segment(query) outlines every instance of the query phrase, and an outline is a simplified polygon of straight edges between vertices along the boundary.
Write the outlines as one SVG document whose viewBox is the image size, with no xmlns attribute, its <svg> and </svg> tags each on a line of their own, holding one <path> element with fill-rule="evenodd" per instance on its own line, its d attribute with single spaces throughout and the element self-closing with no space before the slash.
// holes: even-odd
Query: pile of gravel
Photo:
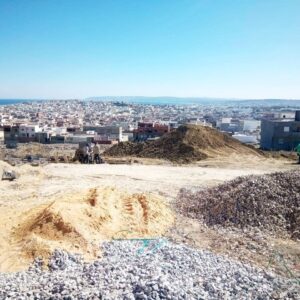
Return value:
<svg viewBox="0 0 300 300">
<path fill-rule="evenodd" d="M 49 263 L 49 271 L 42 271 L 42 261 L 36 260 L 34 264 L 28 271 L 11 274 L 0 274 L 0 299 L 126 299 L 242 299 L 299 299 L 299 285 L 295 282 L 288 280 L 249 266 L 230 260 L 207 251 L 197 251 L 182 245 L 177 245 L 167 242 L 158 247 L 153 244 L 148 245 L 144 250 L 140 252 L 140 245 L 132 241 L 113 241 L 103 245 L 103 258 L 92 263 L 84 263 L 79 257 L 60 251 L 55 251 Z"/>
<path fill-rule="evenodd" d="M 191 191 L 187 189 L 182 189 L 178 195 L 177 206 L 181 212 L 186 216 L 202 220 L 208 225 L 234 226 L 239 228 L 256 227 L 272 233 L 288 235 L 295 239 L 300 238 L 300 170 L 281 172 L 265 175 L 252 175 L 243 177 L 239 177 L 233 180 L 206 190 Z"/>
</svg>

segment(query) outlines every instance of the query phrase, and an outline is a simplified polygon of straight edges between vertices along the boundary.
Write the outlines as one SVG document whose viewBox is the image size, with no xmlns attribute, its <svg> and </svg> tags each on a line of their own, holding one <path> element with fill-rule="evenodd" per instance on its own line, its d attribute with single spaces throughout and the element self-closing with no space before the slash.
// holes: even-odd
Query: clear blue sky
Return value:
<svg viewBox="0 0 300 300">
<path fill-rule="evenodd" d="M 300 98 L 300 0 L 80 0 L 0 0 L 0 98 L 82 98 L 92 96 L 114 95 L 175 96 L 198 96 L 247 98 Z"/>
</svg>

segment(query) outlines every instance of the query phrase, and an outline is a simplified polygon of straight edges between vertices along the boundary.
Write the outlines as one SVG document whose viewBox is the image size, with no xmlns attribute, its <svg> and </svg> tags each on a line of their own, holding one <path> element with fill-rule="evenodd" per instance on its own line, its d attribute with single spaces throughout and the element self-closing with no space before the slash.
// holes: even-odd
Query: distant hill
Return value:
<svg viewBox="0 0 300 300">
<path fill-rule="evenodd" d="M 253 148 L 243 144 L 228 135 L 208 127 L 197 125 L 185 125 L 180 127 L 176 130 L 166 134 L 158 140 L 135 143 L 131 142 L 122 142 L 113 146 L 104 152 L 104 156 L 123 157 L 130 156 L 134 157 L 155 158 L 169 160 L 173 162 L 186 163 L 202 160 L 215 155 L 227 155 L 233 152 L 244 154 L 262 155 L 262 152 Z"/>
<path fill-rule="evenodd" d="M 128 103 L 143 104 L 151 104 L 156 105 L 154 104 L 165 105 L 184 105 L 201 104 L 205 104 L 205 105 L 218 102 L 223 102 L 228 99 L 209 98 L 205 98 L 179 97 L 157 97 L 135 96 L 116 96 L 118 97 L 110 96 L 105 96 L 101 97 L 91 97 L 84 100 L 93 101 L 108 101 L 106 102 L 115 101 Z"/>
<path fill-rule="evenodd" d="M 222 98 L 198 97 L 156 97 L 134 96 L 101 96 L 97 97 L 89 97 L 84 100 L 90 101 L 94 101 L 121 102 L 139 104 L 166 105 L 210 105 L 247 106 L 283 106 L 300 107 L 300 100 L 282 99 L 244 99 Z"/>
<path fill-rule="evenodd" d="M 101 96 L 97 97 L 92 97 L 86 98 L 80 101 L 94 101 L 111 102 L 131 104 L 140 104 L 163 105 L 207 105 L 205 106 L 214 105 L 239 106 L 264 106 L 268 107 L 277 106 L 281 106 L 295 108 L 300 107 L 300 100 L 282 99 L 245 99 L 223 98 L 197 97 L 164 97 L 166 96 L 158 97 L 134 96 Z M 30 102 L 49 101 L 54 99 L 0 99 L 0 105 L 17 104 L 25 103 Z M 58 101 L 73 101 L 77 99 L 56 99 Z"/>
</svg>

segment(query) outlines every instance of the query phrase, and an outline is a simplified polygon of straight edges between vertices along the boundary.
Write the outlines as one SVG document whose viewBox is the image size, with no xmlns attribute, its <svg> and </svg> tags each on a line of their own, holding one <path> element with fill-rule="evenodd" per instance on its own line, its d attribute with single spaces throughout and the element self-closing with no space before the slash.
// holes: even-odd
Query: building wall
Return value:
<svg viewBox="0 0 300 300">
<path fill-rule="evenodd" d="M 273 122 L 268 120 L 264 119 L 261 124 L 261 136 L 260 147 L 263 149 L 267 150 L 271 150 L 273 145 L 272 146 L 272 142 L 274 131 L 274 129 Z"/>
<path fill-rule="evenodd" d="M 293 121 L 267 120 L 263 120 L 261 130 L 261 148 L 267 150 L 283 150 L 290 151 L 294 149 L 300 142 L 300 121 Z"/>
<path fill-rule="evenodd" d="M 4 132 L 3 128 L 0 128 L 0 142 L 1 144 L 4 140 Z"/>
<path fill-rule="evenodd" d="M 4 143 L 6 144 L 12 142 L 17 142 L 18 136 L 18 134 L 19 126 L 17 126 L 5 125 L 4 127 L 3 125 L 4 135 Z"/>
<path fill-rule="evenodd" d="M 80 143 L 88 143 L 93 141 L 94 137 L 95 136 L 81 135 L 69 135 L 71 136 L 66 136 L 65 141 L 67 143 L 77 144 Z"/>
<path fill-rule="evenodd" d="M 27 125 L 23 124 L 25 125 L 20 125 L 18 131 L 18 141 L 21 142 L 32 142 L 37 141 L 36 137 L 36 133 L 40 131 L 40 129 L 38 125 Z"/>
<path fill-rule="evenodd" d="M 40 132 L 36 133 L 36 138 L 37 142 L 47 144 L 45 143 L 50 143 L 51 141 L 50 133 L 48 132 Z"/>
<path fill-rule="evenodd" d="M 169 132 L 170 132 L 170 127 L 171 126 L 157 123 L 152 123 L 140 122 L 138 123 L 138 127 L 134 132 L 134 140 L 141 141 L 146 140 L 150 138 L 160 137 Z"/>
<path fill-rule="evenodd" d="M 94 131 L 100 136 L 107 136 L 109 140 L 110 139 L 117 139 L 120 141 L 122 141 L 122 127 L 116 126 L 84 126 L 83 129 L 85 131 Z"/>
<path fill-rule="evenodd" d="M 258 130 L 261 128 L 261 121 L 257 120 L 244 120 L 243 123 L 243 130 L 246 131 L 250 131 L 250 132 Z"/>
</svg>

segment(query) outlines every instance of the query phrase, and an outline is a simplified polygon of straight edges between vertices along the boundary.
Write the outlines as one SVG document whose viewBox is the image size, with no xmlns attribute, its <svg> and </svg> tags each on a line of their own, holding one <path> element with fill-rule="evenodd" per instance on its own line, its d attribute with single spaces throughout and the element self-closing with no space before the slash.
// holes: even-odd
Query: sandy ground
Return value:
<svg viewBox="0 0 300 300">
<path fill-rule="evenodd" d="M 253 174 L 261 174 L 270 172 L 288 170 L 297 167 L 292 161 L 261 158 L 249 156 L 243 157 L 234 155 L 225 159 L 220 157 L 199 162 L 198 165 L 176 166 L 164 164 L 165 165 L 143 165 L 139 164 L 125 165 L 94 165 L 50 164 L 43 168 L 44 179 L 40 181 L 36 192 L 38 196 L 48 196 L 63 192 L 67 189 L 75 191 L 93 187 L 96 185 L 111 186 L 129 190 L 131 192 L 147 192 L 156 193 L 172 199 L 176 196 L 179 189 L 185 186 L 191 187 L 198 186 L 206 187 L 215 185 L 234 178 L 238 176 Z"/>
<path fill-rule="evenodd" d="M 66 194 L 78 194 L 93 188 L 112 187 L 132 193 L 150 193 L 156 196 L 162 196 L 167 202 L 172 203 L 181 187 L 209 187 L 240 176 L 252 174 L 259 174 L 287 170 L 298 167 L 290 161 L 251 157 L 241 157 L 234 155 L 225 160 L 220 158 L 209 159 L 192 166 L 175 166 L 164 163 L 160 165 L 143 165 L 139 164 L 123 165 L 107 165 L 51 164 L 41 167 L 33 167 L 26 165 L 14 168 L 20 175 L 18 179 L 12 182 L 0 181 L 0 271 L 12 271 L 25 266 L 12 263 L 19 252 L 17 245 L 11 234 L 19 227 L 25 212 L 38 206 L 44 205 L 52 201 L 58 201 L 64 198 Z M 178 216 L 175 227 L 167 233 L 167 236 L 177 241 L 183 241 L 194 246 L 211 250 L 222 249 L 217 243 L 212 243 L 212 238 L 222 240 L 222 234 L 215 232 L 211 232 L 192 220 L 187 220 Z M 300 256 L 297 245 L 292 243 L 291 247 L 295 254 L 293 258 Z M 231 250 L 227 247 L 223 247 L 224 251 L 216 251 L 230 255 L 237 250 Z M 187 234 L 186 230 L 189 226 L 193 229 L 192 237 L 186 238 Z M 7 165 L 0 162 L 0 169 L 12 169 Z M 257 260 L 249 259 L 247 260 L 258 264 Z M 240 237 L 235 237 L 236 241 Z"/>
</svg>

